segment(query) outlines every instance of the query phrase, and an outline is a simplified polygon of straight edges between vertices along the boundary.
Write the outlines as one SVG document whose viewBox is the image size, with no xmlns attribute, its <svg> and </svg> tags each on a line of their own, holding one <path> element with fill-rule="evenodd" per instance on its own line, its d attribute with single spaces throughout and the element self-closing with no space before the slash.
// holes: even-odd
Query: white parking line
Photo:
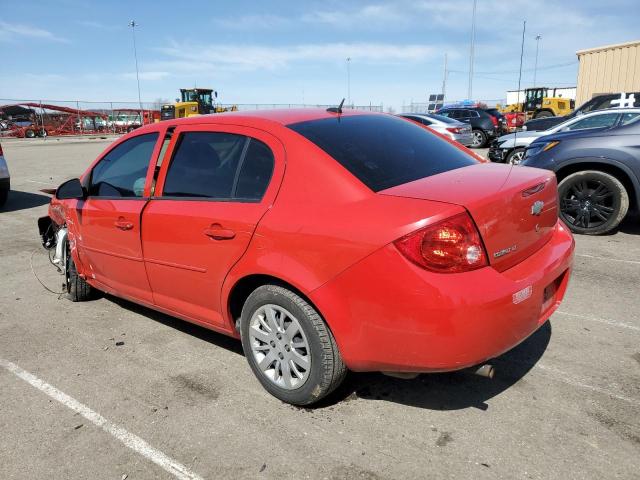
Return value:
<svg viewBox="0 0 640 480">
<path fill-rule="evenodd" d="M 615 393 L 603 388 L 591 385 L 582 381 L 575 380 L 575 375 L 572 375 L 561 370 L 539 363 L 534 366 L 543 371 L 551 373 L 550 377 L 559 379 L 559 380 L 572 386 L 596 392 L 628 403 L 636 406 L 640 406 L 640 400 Z"/>
<path fill-rule="evenodd" d="M 580 257 L 593 259 L 607 261 L 612 261 L 631 264 L 640 265 L 640 261 L 618 259 L 607 257 L 596 256 L 587 254 L 576 254 L 577 257 Z"/>
<path fill-rule="evenodd" d="M 24 370 L 17 365 L 0 357 L 0 366 L 70 409 L 76 412 L 117 439 L 129 448 L 140 454 L 180 480 L 202 480 L 202 478 L 183 465 L 151 446 L 146 441 L 104 418 L 98 413 L 30 373 Z"/>
<path fill-rule="evenodd" d="M 559 314 L 579 318 L 590 321 L 605 324 L 611 326 L 629 329 L 629 330 L 640 331 L 640 327 L 630 324 L 622 322 L 601 318 L 588 316 L 579 314 L 576 314 L 558 310 L 556 313 Z"/>
</svg>

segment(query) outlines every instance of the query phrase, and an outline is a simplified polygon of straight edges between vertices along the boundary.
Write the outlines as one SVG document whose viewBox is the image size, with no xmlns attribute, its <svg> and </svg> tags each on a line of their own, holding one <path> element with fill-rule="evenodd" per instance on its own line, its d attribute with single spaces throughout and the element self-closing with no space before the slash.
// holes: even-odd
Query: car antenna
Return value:
<svg viewBox="0 0 640 480">
<path fill-rule="evenodd" d="M 342 114 L 342 108 L 345 101 L 345 98 L 343 98 L 338 107 L 331 107 L 326 109 L 327 112 Z"/>
</svg>

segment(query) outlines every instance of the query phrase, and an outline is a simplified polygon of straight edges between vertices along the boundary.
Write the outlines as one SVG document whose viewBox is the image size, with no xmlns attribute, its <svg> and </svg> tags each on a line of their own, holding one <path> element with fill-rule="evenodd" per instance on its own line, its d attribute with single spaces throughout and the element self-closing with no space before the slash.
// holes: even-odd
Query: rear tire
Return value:
<svg viewBox="0 0 640 480">
<path fill-rule="evenodd" d="M 605 172 L 586 170 L 569 175 L 560 182 L 558 188 L 558 193 L 560 201 L 560 217 L 574 233 L 592 235 L 597 235 L 609 232 L 617 227 L 627 214 L 629 207 L 629 195 L 623 184 L 615 177 Z"/>
<path fill-rule="evenodd" d="M 70 299 L 74 302 L 86 301 L 93 297 L 93 289 L 84 279 L 79 276 L 73 259 L 69 253 L 67 275 L 67 289 Z"/>
<path fill-rule="evenodd" d="M 25 132 L 25 137 L 28 138 L 35 138 L 36 134 L 34 130 L 30 129 L 27 129 Z"/>
<path fill-rule="evenodd" d="M 488 138 L 486 134 L 483 130 L 479 129 L 473 129 L 473 141 L 471 147 L 474 148 L 482 148 L 486 146 Z"/>
<path fill-rule="evenodd" d="M 253 291 L 246 300 L 241 312 L 240 329 L 243 349 L 251 369 L 265 389 L 274 396 L 284 402 L 301 406 L 316 403 L 337 388 L 345 378 L 347 371 L 331 331 L 315 309 L 306 301 L 294 292 L 277 285 L 264 285 Z"/>
</svg>

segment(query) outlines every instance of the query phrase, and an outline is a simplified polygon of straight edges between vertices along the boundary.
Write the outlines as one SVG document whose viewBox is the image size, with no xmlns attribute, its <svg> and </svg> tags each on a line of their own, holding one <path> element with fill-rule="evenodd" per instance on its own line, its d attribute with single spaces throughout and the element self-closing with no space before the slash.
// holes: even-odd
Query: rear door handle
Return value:
<svg viewBox="0 0 640 480">
<path fill-rule="evenodd" d="M 117 221 L 114 222 L 115 227 L 122 230 L 129 230 L 133 229 L 134 226 L 132 222 L 127 221 L 124 217 L 120 217 Z"/>
<path fill-rule="evenodd" d="M 214 224 L 209 228 L 205 229 L 203 233 L 207 236 L 215 240 L 220 240 L 233 239 L 236 235 L 234 231 L 229 229 L 224 229 L 220 224 Z"/>
</svg>

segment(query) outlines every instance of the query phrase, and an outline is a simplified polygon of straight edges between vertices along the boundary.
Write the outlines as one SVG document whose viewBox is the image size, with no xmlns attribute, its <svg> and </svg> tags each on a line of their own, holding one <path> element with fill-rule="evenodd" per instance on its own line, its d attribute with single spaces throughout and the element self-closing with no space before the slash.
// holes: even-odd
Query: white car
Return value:
<svg viewBox="0 0 640 480">
<path fill-rule="evenodd" d="M 7 164 L 4 158 L 2 147 L 0 144 L 0 207 L 4 205 L 7 199 L 10 188 L 10 176 Z"/>
<path fill-rule="evenodd" d="M 409 119 L 427 126 L 435 131 L 444 135 L 455 141 L 456 141 L 467 147 L 473 145 L 473 133 L 470 125 L 442 115 L 433 114 L 429 113 L 425 114 L 422 113 L 418 114 L 408 113 L 406 114 L 400 114 L 401 117 Z"/>
<path fill-rule="evenodd" d="M 493 141 L 488 152 L 488 158 L 495 162 L 503 162 L 513 164 L 519 164 L 523 159 L 525 148 L 537 138 L 559 132 L 598 128 L 609 128 L 621 124 L 625 124 L 635 119 L 640 113 L 640 108 L 612 108 L 610 109 L 594 111 L 571 119 L 546 130 L 538 131 L 524 131 L 501 136 Z"/>
</svg>

